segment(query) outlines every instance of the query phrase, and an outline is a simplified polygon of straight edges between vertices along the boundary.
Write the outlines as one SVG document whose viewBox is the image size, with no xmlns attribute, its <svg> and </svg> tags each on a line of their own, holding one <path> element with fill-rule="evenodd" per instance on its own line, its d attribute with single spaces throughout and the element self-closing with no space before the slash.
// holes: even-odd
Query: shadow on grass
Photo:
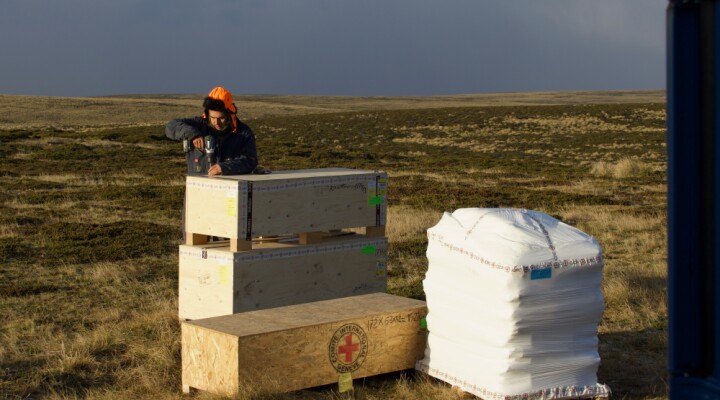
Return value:
<svg viewBox="0 0 720 400">
<path fill-rule="evenodd" d="M 664 398 L 668 396 L 667 357 L 667 334 L 666 330 L 647 329 L 646 330 L 599 334 L 600 343 L 599 348 L 601 363 L 598 373 L 598 381 L 611 387 L 614 399 Z"/>
</svg>

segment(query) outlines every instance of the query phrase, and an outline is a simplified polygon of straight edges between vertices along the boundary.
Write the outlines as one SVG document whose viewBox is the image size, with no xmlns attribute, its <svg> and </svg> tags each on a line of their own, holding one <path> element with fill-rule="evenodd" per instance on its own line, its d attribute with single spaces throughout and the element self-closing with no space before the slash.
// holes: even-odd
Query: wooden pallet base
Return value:
<svg viewBox="0 0 720 400">
<path fill-rule="evenodd" d="M 304 232 L 297 235 L 300 244 L 309 244 L 322 243 L 325 238 L 337 236 L 345 234 L 350 234 L 350 232 L 344 232 L 341 230 Z M 224 239 L 229 241 L 230 249 L 232 252 L 247 251 L 253 250 L 253 244 L 265 242 L 274 238 L 287 238 L 290 236 L 273 236 L 272 238 L 264 237 L 259 237 L 249 240 L 236 238 Z M 186 235 L 186 244 L 191 245 L 201 245 L 209 242 L 209 235 L 187 232 Z M 364 228 L 365 235 L 369 237 L 381 237 L 385 235 L 385 225 L 378 226 L 368 226 Z"/>
</svg>

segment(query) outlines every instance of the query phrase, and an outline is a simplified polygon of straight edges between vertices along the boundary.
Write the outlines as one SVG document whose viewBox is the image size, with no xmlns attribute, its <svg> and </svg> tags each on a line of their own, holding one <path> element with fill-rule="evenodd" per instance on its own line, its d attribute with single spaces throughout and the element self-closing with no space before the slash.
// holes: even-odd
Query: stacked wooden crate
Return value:
<svg viewBox="0 0 720 400">
<path fill-rule="evenodd" d="M 425 347 L 426 333 L 421 323 L 427 312 L 424 302 L 387 294 L 387 240 L 385 236 L 387 175 L 379 172 L 336 168 L 276 172 L 269 175 L 252 175 L 209 177 L 188 177 L 186 189 L 186 243 L 179 248 L 179 315 L 182 322 L 182 383 L 184 392 L 196 389 L 233 396 L 244 386 L 268 392 L 287 391 L 337 382 L 341 391 L 347 390 L 355 378 L 412 368 Z M 226 238 L 216 242 L 208 237 Z"/>
<path fill-rule="evenodd" d="M 288 391 L 335 383 L 341 392 L 351 388 L 353 379 L 413 368 L 415 362 L 421 358 L 426 344 L 426 331 L 420 326 L 427 313 L 426 302 L 382 293 L 363 295 L 281 307 L 185 322 L 182 326 L 182 385 L 185 393 L 198 389 L 229 396 L 254 393 L 253 398 L 262 398 L 267 393 Z"/>
<path fill-rule="evenodd" d="M 211 177 L 188 176 L 186 188 L 186 245 L 181 245 L 179 251 L 179 316 L 183 321 L 274 307 L 386 291 L 386 264 L 387 240 L 385 236 L 387 176 L 382 172 L 336 168 L 307 170 L 281 171 L 266 175 L 246 175 Z M 208 237 L 228 238 L 224 241 L 208 242 Z"/>
<path fill-rule="evenodd" d="M 209 177 L 188 176 L 186 186 L 186 224 L 188 244 L 204 244 L 208 235 L 229 238 L 231 251 L 252 250 L 252 238 L 288 234 L 300 234 L 304 241 L 318 240 L 320 231 L 364 227 L 368 236 L 383 236 L 386 217 L 386 203 L 387 177 L 386 173 L 340 168 L 321 169 L 281 171 L 266 175 L 245 175 Z"/>
<path fill-rule="evenodd" d="M 322 242 L 314 244 L 298 244 L 297 240 L 286 243 L 258 243 L 252 251 L 230 252 L 226 243 L 189 246 L 181 246 L 180 253 L 179 294 L 179 315 L 181 319 L 189 320 L 334 298 L 386 291 L 386 263 L 387 241 L 384 237 L 367 237 L 363 235 L 327 237 Z"/>
</svg>

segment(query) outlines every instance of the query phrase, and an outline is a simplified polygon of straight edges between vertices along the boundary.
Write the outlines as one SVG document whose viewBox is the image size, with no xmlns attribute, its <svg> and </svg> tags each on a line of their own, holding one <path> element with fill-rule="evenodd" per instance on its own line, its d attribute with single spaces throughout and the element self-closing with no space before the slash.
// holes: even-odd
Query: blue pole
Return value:
<svg viewBox="0 0 720 400">
<path fill-rule="evenodd" d="M 720 244 L 718 232 L 720 217 L 716 203 L 720 189 L 718 159 L 720 140 L 718 140 L 720 87 L 717 83 L 720 49 L 720 12 L 716 12 L 717 0 L 694 1 L 670 0 L 667 13 L 667 53 L 668 201 L 668 289 L 670 397 L 676 399 L 697 398 L 720 399 L 720 343 L 716 343 L 720 329 L 720 275 L 718 251 Z"/>
</svg>

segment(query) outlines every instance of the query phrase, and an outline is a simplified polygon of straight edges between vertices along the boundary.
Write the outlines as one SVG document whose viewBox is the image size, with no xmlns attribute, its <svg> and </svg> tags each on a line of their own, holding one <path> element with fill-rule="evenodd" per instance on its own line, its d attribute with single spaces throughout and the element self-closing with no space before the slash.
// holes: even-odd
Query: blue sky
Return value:
<svg viewBox="0 0 720 400">
<path fill-rule="evenodd" d="M 0 94 L 83 96 L 154 93 L 206 93 L 214 86 L 223 85 L 235 93 L 250 94 L 347 95 L 358 96 L 411 95 L 576 90 L 665 89 L 665 10 L 667 1 L 658 0 L 347 0 L 4 0 L 0 21 Z"/>
</svg>

